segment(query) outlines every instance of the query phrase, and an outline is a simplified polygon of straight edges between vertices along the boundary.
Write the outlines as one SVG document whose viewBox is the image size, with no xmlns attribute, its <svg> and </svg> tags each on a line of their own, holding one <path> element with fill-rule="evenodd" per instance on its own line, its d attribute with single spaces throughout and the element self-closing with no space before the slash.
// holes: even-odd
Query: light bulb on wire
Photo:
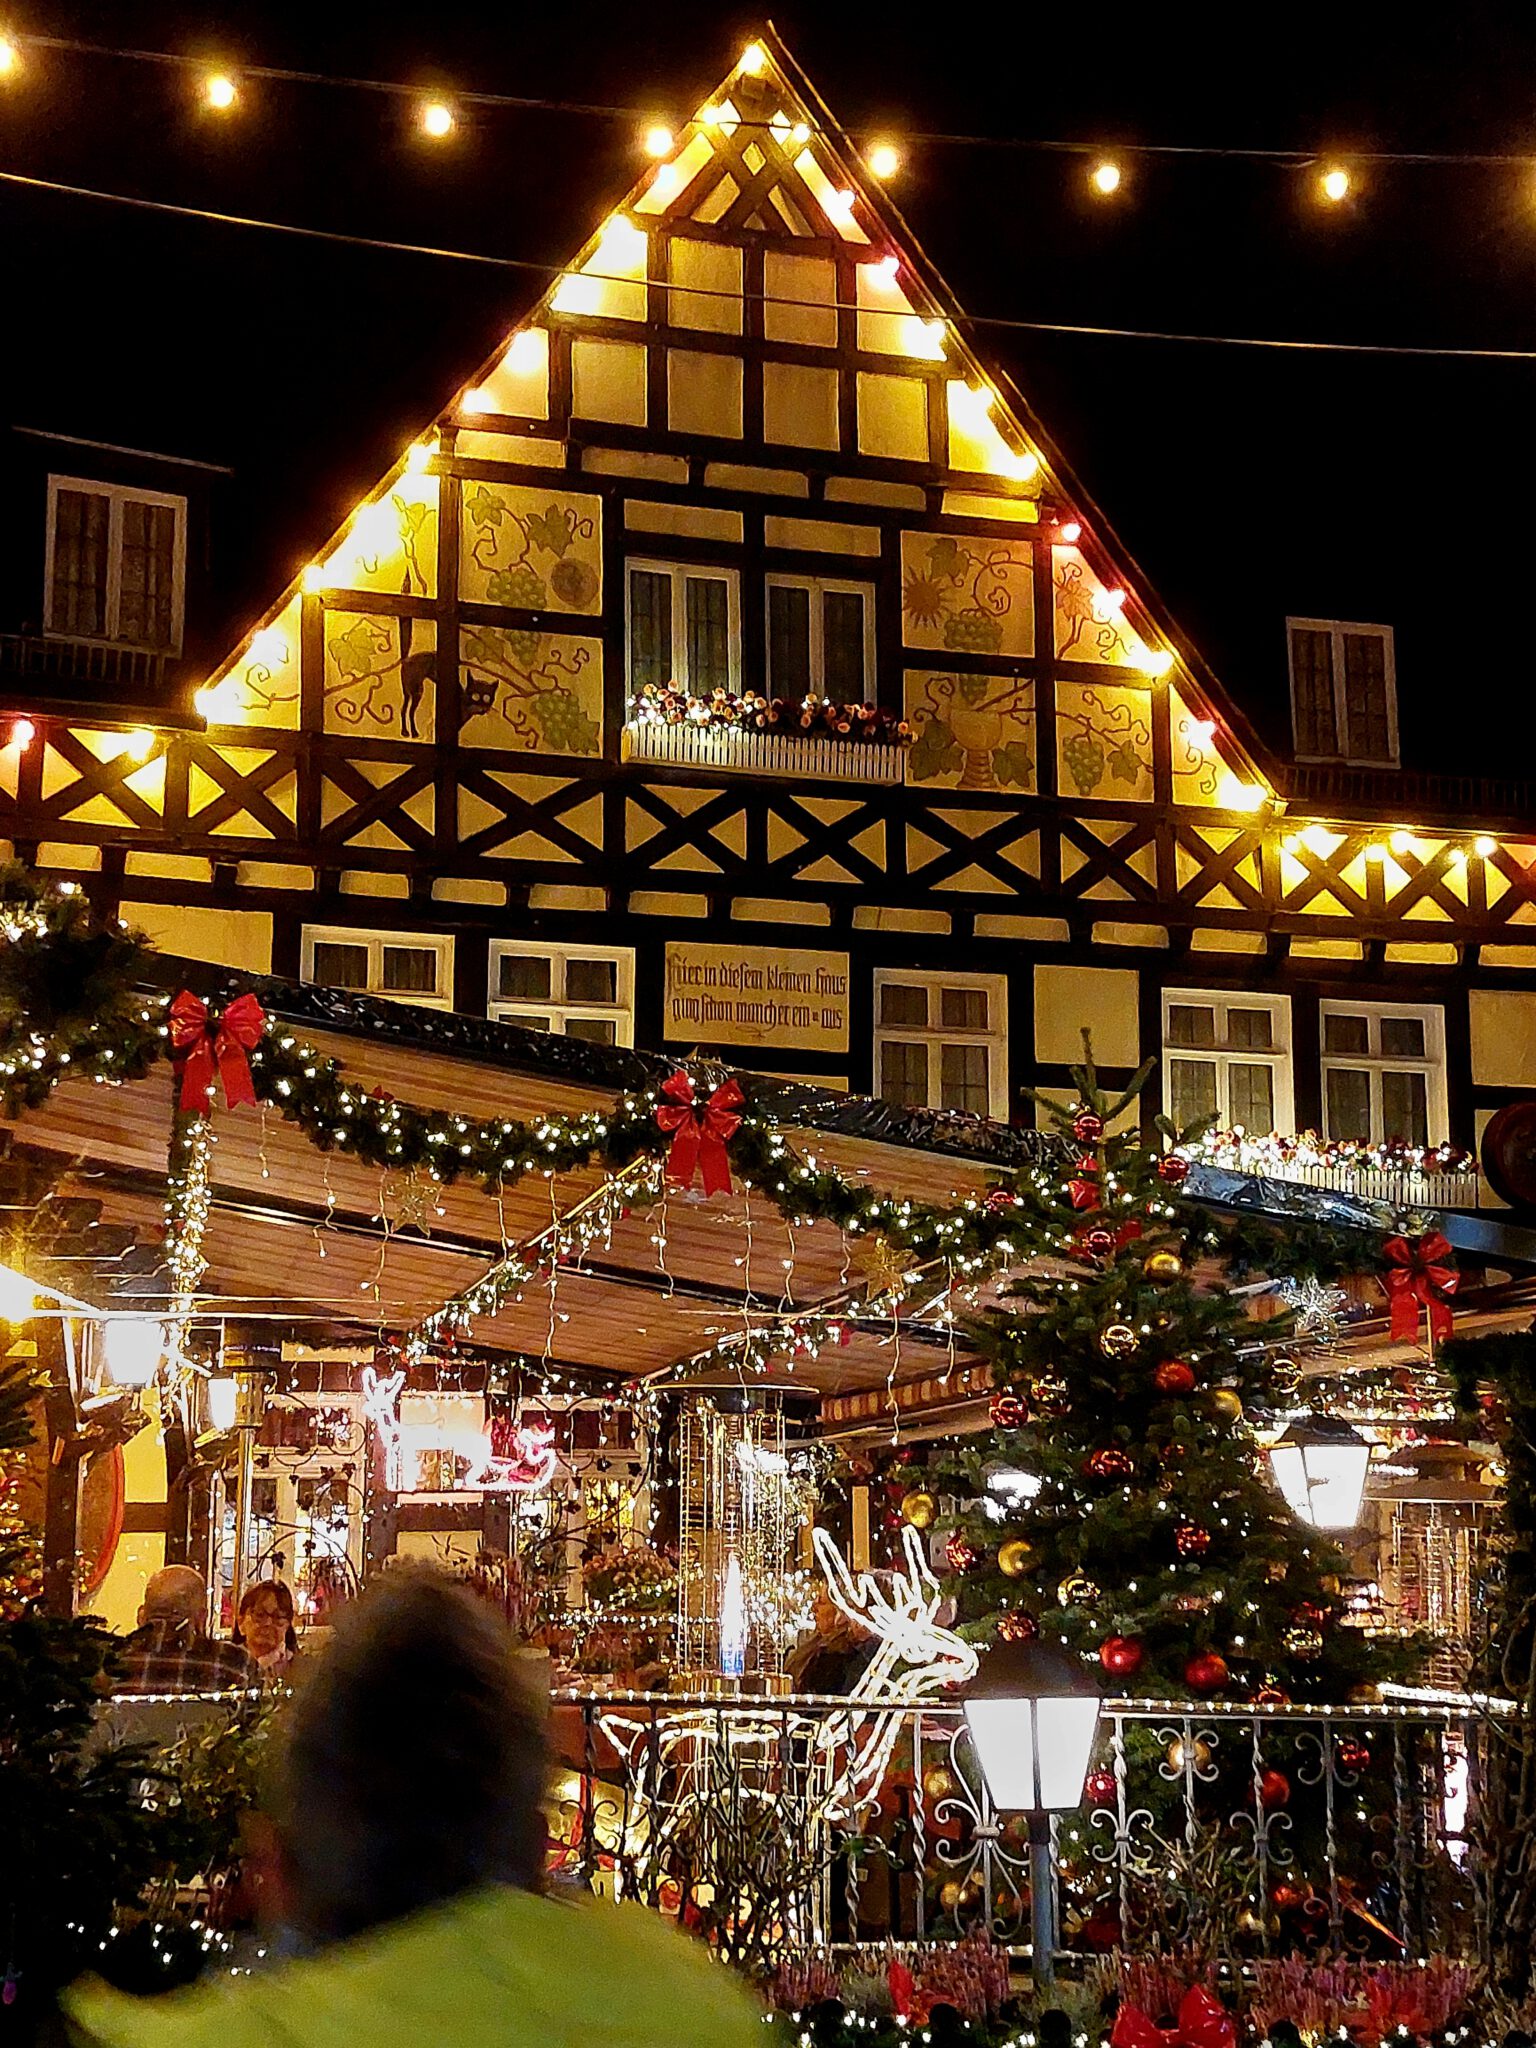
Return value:
<svg viewBox="0 0 1536 2048">
<path fill-rule="evenodd" d="M 642 139 L 643 147 L 647 155 L 657 159 L 665 158 L 670 154 L 674 145 L 673 131 L 666 124 L 656 123 L 646 128 Z"/>
<path fill-rule="evenodd" d="M 450 106 L 442 101 L 434 100 L 425 103 L 421 109 L 420 124 L 425 134 L 432 139 L 443 139 L 453 131 L 455 124 L 454 114 Z"/>
<path fill-rule="evenodd" d="M 1095 164 L 1090 174 L 1090 182 L 1095 191 L 1102 196 L 1111 196 L 1120 188 L 1122 175 L 1119 165 L 1111 159 L 1103 159 Z"/>
<path fill-rule="evenodd" d="M 239 97 L 235 81 L 226 74 L 216 73 L 208 76 L 204 85 L 204 97 L 209 107 L 218 112 L 228 111 L 234 107 Z"/>
<path fill-rule="evenodd" d="M 1319 177 L 1319 189 L 1323 197 L 1331 203 L 1339 203 L 1347 197 L 1351 189 L 1351 176 L 1342 166 L 1332 166 L 1325 170 Z"/>
<path fill-rule="evenodd" d="M 20 71 L 21 57 L 19 46 L 11 37 L 0 34 L 0 78 L 12 76 Z"/>
<path fill-rule="evenodd" d="M 872 174 L 883 181 L 895 176 L 901 166 L 901 154 L 891 143 L 883 142 L 873 146 L 868 153 L 867 162 Z"/>
</svg>

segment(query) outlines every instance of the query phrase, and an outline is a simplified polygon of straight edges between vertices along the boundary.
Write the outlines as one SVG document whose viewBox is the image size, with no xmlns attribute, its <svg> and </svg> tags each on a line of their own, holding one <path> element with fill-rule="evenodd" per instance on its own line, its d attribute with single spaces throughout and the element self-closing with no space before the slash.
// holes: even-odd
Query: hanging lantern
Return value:
<svg viewBox="0 0 1536 2048">
<path fill-rule="evenodd" d="M 1315 1417 L 1304 1423 L 1290 1425 L 1268 1452 L 1275 1485 L 1300 1520 L 1320 1529 L 1347 1529 L 1358 1522 L 1370 1458 L 1370 1446 L 1364 1437 L 1348 1423 L 1325 1417 Z"/>
<path fill-rule="evenodd" d="M 101 1344 L 106 1376 L 115 1385 L 134 1388 L 146 1388 L 155 1378 L 165 1354 L 165 1331 L 159 1323 L 143 1317 L 124 1316 L 110 1318 L 101 1324 Z"/>
</svg>

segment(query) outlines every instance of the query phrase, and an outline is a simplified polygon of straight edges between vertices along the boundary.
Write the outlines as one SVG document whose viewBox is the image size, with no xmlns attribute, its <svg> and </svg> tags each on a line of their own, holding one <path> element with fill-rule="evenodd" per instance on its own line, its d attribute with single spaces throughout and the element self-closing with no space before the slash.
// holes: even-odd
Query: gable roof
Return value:
<svg viewBox="0 0 1536 2048">
<path fill-rule="evenodd" d="M 789 254 L 838 248 L 857 257 L 857 302 L 834 310 L 886 332 L 901 323 L 905 354 L 949 362 L 949 431 L 985 453 L 970 466 L 1032 504 L 1035 516 L 1079 552 L 1085 604 L 1129 633 L 1130 668 L 1173 679 L 1186 708 L 1214 727 L 1212 744 L 1224 766 L 1225 806 L 1251 810 L 1273 793 L 1250 722 L 1174 622 L 1014 382 L 982 356 L 968 336 L 966 315 L 888 192 L 873 175 L 771 26 L 766 26 L 674 139 L 673 149 L 638 178 L 526 314 L 425 423 L 419 437 L 197 690 L 197 706 L 213 724 L 298 723 L 297 655 L 300 595 L 338 584 L 392 589 L 365 567 L 390 519 L 422 525 L 435 505 L 434 449 L 437 427 L 537 414 L 528 386 L 547 373 L 546 335 L 551 315 L 584 314 L 643 321 L 656 281 L 650 262 L 651 229 L 684 227 L 692 239 L 753 235 Z M 746 299 L 741 287 L 672 279 L 663 288 L 702 306 Z M 781 287 L 761 294 L 763 310 L 797 301 Z M 291 691 L 272 673 L 274 666 L 294 672 Z M 258 721 L 244 715 L 253 701 L 264 713 Z"/>
</svg>

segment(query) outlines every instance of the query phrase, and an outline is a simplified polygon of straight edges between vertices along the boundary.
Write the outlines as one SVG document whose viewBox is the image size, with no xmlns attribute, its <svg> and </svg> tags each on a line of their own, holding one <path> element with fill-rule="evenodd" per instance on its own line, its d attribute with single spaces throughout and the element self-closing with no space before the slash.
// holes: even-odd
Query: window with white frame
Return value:
<svg viewBox="0 0 1536 2048">
<path fill-rule="evenodd" d="M 633 949 L 517 941 L 492 941 L 490 953 L 490 990 L 488 1014 L 496 1020 L 609 1045 L 633 1045 Z"/>
<path fill-rule="evenodd" d="M 949 1109 L 1002 1119 L 1007 1115 L 1007 1030 L 1006 983 L 1002 976 L 879 969 L 875 975 L 875 1091 L 887 1100 L 911 1106 Z"/>
<path fill-rule="evenodd" d="M 632 695 L 648 686 L 673 686 L 697 695 L 736 688 L 740 662 L 739 585 L 736 571 L 689 564 L 630 561 L 627 576 L 628 673 Z"/>
<path fill-rule="evenodd" d="M 1293 1123 L 1289 998 L 1245 993 L 1173 990 L 1163 993 L 1164 1101 L 1166 1112 L 1180 1129 L 1199 1120 L 1214 1117 L 1219 1128 L 1241 1128 L 1255 1135 L 1290 1131 Z"/>
<path fill-rule="evenodd" d="M 768 576 L 766 594 L 767 668 L 769 692 L 778 696 L 799 696 L 813 691 L 841 704 L 865 701 L 871 696 L 874 673 L 874 586 L 841 580 L 772 574 Z"/>
<path fill-rule="evenodd" d="M 453 942 L 452 937 L 306 925 L 302 933 L 301 972 L 304 981 L 376 997 L 445 1010 L 453 1006 Z"/>
<path fill-rule="evenodd" d="M 1437 1006 L 1330 1001 L 1321 1004 L 1322 1082 L 1325 1136 L 1376 1144 L 1398 1139 L 1419 1147 L 1444 1141 L 1447 1132 L 1443 1011 Z"/>
<path fill-rule="evenodd" d="M 146 650 L 175 653 L 181 648 L 184 609 L 187 503 L 184 497 L 53 475 L 49 478 L 44 620 L 47 633 L 71 639 L 112 642 Z"/>
<path fill-rule="evenodd" d="M 1397 765 L 1398 750 L 1393 631 L 1391 627 L 1290 618 L 1288 625 L 1294 739 L 1298 758 L 1305 760 L 1341 760 L 1364 765 Z"/>
</svg>

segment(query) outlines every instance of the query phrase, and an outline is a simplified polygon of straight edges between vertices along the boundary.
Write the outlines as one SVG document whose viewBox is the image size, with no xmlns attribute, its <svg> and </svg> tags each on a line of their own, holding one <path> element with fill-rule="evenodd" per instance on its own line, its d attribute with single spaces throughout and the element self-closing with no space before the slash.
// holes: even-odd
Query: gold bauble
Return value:
<svg viewBox="0 0 1536 2048">
<path fill-rule="evenodd" d="M 1289 1654 L 1301 1660 L 1311 1660 L 1321 1655 L 1324 1647 L 1324 1639 L 1320 1631 L 1311 1627 L 1299 1626 L 1286 1629 L 1282 1635 L 1283 1645 Z"/>
<path fill-rule="evenodd" d="M 1012 1538 L 999 1545 L 997 1556 L 997 1565 L 1002 1574 L 1011 1578 L 1019 1578 L 1025 1574 L 1034 1556 L 1034 1545 L 1021 1538 Z"/>
<path fill-rule="evenodd" d="M 1238 1932 L 1247 1938 L 1254 1939 L 1262 1939 L 1266 1932 L 1266 1923 L 1264 1918 L 1249 1907 L 1239 1914 L 1236 1924 Z"/>
<path fill-rule="evenodd" d="M 1217 1388 L 1211 1392 L 1208 1398 L 1211 1411 L 1215 1416 L 1234 1423 L 1243 1420 L 1244 1410 L 1242 1400 L 1234 1390 L 1227 1388 Z"/>
<path fill-rule="evenodd" d="M 1098 1585 L 1084 1573 L 1074 1572 L 1063 1579 L 1056 1590 L 1060 1606 L 1090 1606 L 1098 1600 L 1100 1593 Z"/>
<path fill-rule="evenodd" d="M 932 1526 L 938 1515 L 938 1502 L 935 1496 L 926 1490 L 918 1489 L 906 1494 L 901 1501 L 900 1508 L 903 1519 L 916 1529 L 923 1530 Z"/>
<path fill-rule="evenodd" d="M 950 1796 L 956 1789 L 956 1778 L 945 1766 L 932 1766 L 923 1773 L 922 1788 L 927 1797 L 936 1801 Z"/>
<path fill-rule="evenodd" d="M 1325 1595 L 1337 1596 L 1341 1589 L 1341 1583 L 1338 1575 L 1330 1573 L 1321 1576 L 1319 1580 L 1320 1589 Z"/>
<path fill-rule="evenodd" d="M 968 1910 L 980 1904 L 983 1895 L 981 1886 L 978 1880 L 973 1877 L 964 1881 L 960 1888 L 958 1904 L 962 1910 Z"/>
<path fill-rule="evenodd" d="M 945 1912 L 954 1913 L 961 1902 L 962 1886 L 958 1880 L 951 1879 L 944 1883 L 939 1892 L 940 1905 Z"/>
<path fill-rule="evenodd" d="M 1282 1582 L 1288 1577 L 1289 1565 L 1288 1560 L 1280 1559 L 1270 1559 L 1266 1565 L 1266 1576 L 1270 1582 Z"/>
<path fill-rule="evenodd" d="M 1138 1347 L 1139 1339 L 1130 1325 L 1118 1322 L 1109 1324 L 1100 1332 L 1098 1342 L 1101 1350 L 1108 1358 L 1126 1358 L 1133 1354 Z"/>
<path fill-rule="evenodd" d="M 1209 1764 L 1213 1753 L 1211 1745 L 1203 1736 L 1197 1736 L 1189 1746 L 1189 1753 L 1196 1771 L 1205 1769 Z M 1186 1746 L 1182 1738 L 1176 1738 L 1168 1744 L 1166 1753 L 1169 1764 L 1175 1772 L 1182 1772 L 1186 1767 Z"/>
<path fill-rule="evenodd" d="M 1184 1263 L 1177 1253 L 1167 1249 L 1150 1252 L 1143 1262 L 1142 1272 L 1149 1280 L 1157 1284 L 1168 1284 L 1183 1277 L 1185 1270 Z"/>
<path fill-rule="evenodd" d="M 1379 1686 L 1372 1682 L 1362 1682 L 1350 1687 L 1346 1695 L 1347 1702 L 1353 1704 L 1378 1704 L 1382 1698 Z"/>
</svg>

